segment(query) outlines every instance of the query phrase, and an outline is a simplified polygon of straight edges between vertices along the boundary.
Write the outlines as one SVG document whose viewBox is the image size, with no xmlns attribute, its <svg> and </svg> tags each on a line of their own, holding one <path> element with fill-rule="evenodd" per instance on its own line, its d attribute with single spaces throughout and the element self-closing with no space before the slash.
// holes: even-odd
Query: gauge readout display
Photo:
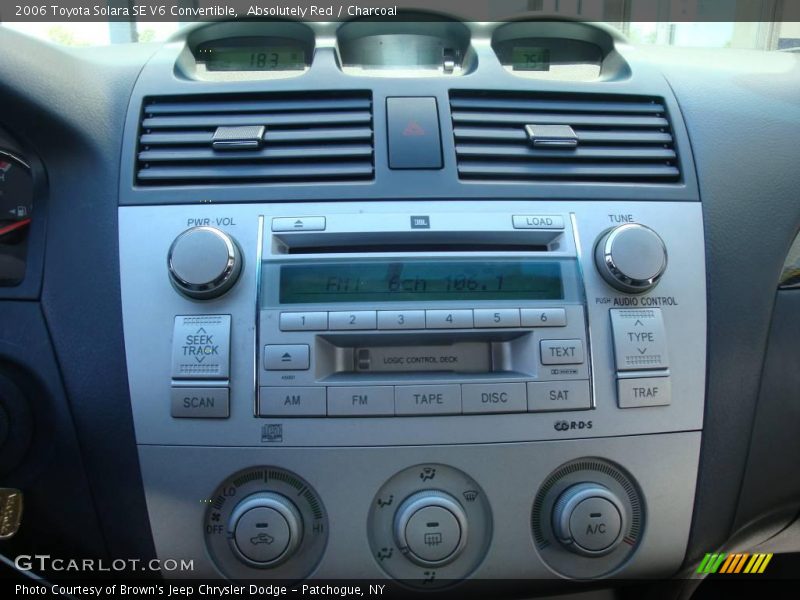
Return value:
<svg viewBox="0 0 800 600">
<path fill-rule="evenodd" d="M 512 66 L 513 70 L 522 71 L 550 71 L 550 51 L 548 48 L 531 46 L 514 46 L 512 49 Z"/>
<path fill-rule="evenodd" d="M 199 58 L 204 62 L 208 71 L 266 71 L 301 70 L 306 66 L 305 51 L 299 47 L 286 45 L 278 46 L 269 46 L 256 45 L 252 46 L 208 47 L 200 52 Z"/>
<path fill-rule="evenodd" d="M 30 226 L 33 200 L 33 181 L 29 167 L 0 149 L 0 286 L 15 285 L 22 281 L 26 271 L 27 239 Z"/>
<path fill-rule="evenodd" d="M 280 270 L 280 304 L 312 303 L 420 301 L 456 300 L 560 300 L 565 297 L 560 263 L 552 261 L 505 261 L 491 262 L 461 261 L 393 261 L 389 262 L 327 263 L 283 265 Z"/>
</svg>

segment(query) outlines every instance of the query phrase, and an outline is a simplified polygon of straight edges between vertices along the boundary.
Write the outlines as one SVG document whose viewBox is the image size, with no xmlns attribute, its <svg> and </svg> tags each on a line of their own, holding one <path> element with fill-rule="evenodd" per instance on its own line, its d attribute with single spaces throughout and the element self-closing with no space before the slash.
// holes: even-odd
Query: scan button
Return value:
<svg viewBox="0 0 800 600">
<path fill-rule="evenodd" d="M 175 418 L 229 418 L 229 388 L 225 387 L 211 388 L 185 387 L 173 387 L 171 391 L 171 416 Z"/>
</svg>

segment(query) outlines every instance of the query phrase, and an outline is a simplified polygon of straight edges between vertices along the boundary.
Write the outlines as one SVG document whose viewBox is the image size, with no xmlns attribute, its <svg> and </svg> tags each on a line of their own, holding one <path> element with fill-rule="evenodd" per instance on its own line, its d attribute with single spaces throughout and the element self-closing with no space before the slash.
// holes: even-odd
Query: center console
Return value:
<svg viewBox="0 0 800 600">
<path fill-rule="evenodd" d="M 583 24 L 568 24 L 563 31 L 585 45 L 597 41 L 598 65 L 620 81 L 545 81 L 533 92 L 498 59 L 488 38 L 475 37 L 467 51 L 472 74 L 429 68 L 424 80 L 392 73 L 347 75 L 336 66 L 336 48 L 318 47 L 305 69 L 270 80 L 275 93 L 257 91 L 264 78 L 189 80 L 192 39 L 167 45 L 145 69 L 132 97 L 125 137 L 132 148 L 122 166 L 119 248 L 125 340 L 133 415 L 151 526 L 158 556 L 193 559 L 195 571 L 168 575 L 244 579 L 391 578 L 429 589 L 468 577 L 519 579 L 667 576 L 682 565 L 691 523 L 703 422 L 706 345 L 704 235 L 689 146 L 675 104 L 662 80 L 623 58 L 624 46 Z M 502 37 L 513 58 L 513 34 L 541 41 L 537 33 L 513 30 Z M 322 91 L 315 100 L 297 93 L 315 86 Z"/>
<path fill-rule="evenodd" d="M 127 352 L 140 452 L 157 544 L 163 555 L 190 555 L 209 572 L 233 577 L 392 576 L 403 579 L 460 578 L 482 569 L 499 577 L 543 577 L 549 569 L 574 577 L 644 572 L 672 557 L 676 565 L 688 532 L 702 420 L 704 349 L 697 332 L 704 332 L 702 234 L 698 204 L 625 203 L 630 222 L 619 224 L 620 205 L 592 202 L 449 202 L 409 209 L 404 203 L 269 204 L 216 207 L 128 207 L 120 210 L 121 250 Z M 345 548 L 372 555 L 368 560 L 343 560 Z M 491 546 L 492 535 L 508 542 Z"/>
</svg>

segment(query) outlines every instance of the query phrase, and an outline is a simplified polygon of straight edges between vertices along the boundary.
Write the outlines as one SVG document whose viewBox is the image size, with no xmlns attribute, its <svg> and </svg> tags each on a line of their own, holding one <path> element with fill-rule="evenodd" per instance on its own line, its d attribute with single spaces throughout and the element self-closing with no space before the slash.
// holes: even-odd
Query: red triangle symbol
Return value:
<svg viewBox="0 0 800 600">
<path fill-rule="evenodd" d="M 422 136 L 427 135 L 425 131 L 415 120 L 409 121 L 402 134 L 404 136 Z"/>
</svg>

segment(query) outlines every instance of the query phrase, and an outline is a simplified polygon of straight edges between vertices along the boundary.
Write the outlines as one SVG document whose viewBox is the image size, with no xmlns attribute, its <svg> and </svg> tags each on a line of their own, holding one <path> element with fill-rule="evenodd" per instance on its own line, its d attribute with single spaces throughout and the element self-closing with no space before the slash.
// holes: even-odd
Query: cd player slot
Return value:
<svg viewBox="0 0 800 600">
<path fill-rule="evenodd" d="M 562 231 L 521 230 L 517 231 L 441 231 L 316 233 L 312 232 L 294 232 L 273 234 L 273 253 L 278 254 L 300 255 L 321 254 L 361 254 L 403 252 L 433 253 L 448 252 L 546 252 L 559 249 L 558 241 L 563 235 Z"/>
<path fill-rule="evenodd" d="M 315 346 L 316 351 L 317 379 L 323 381 L 392 379 L 412 377 L 422 380 L 433 377 L 438 378 L 468 374 L 472 376 L 513 378 L 531 376 L 513 369 L 513 349 L 522 340 L 531 335 L 531 331 L 501 332 L 463 332 L 419 334 L 365 335 L 323 335 L 318 337 Z"/>
<path fill-rule="evenodd" d="M 437 252 L 475 252 L 477 244 L 453 243 L 451 244 L 443 244 L 416 246 L 395 244 L 391 245 L 387 244 L 364 246 L 314 247 L 312 248 L 306 247 L 289 248 L 288 254 L 358 254 L 408 252 L 420 252 L 424 253 Z M 521 250 L 533 252 L 546 252 L 549 247 L 538 245 L 523 246 L 503 244 L 483 245 L 479 249 L 494 252 L 517 252 Z"/>
</svg>

